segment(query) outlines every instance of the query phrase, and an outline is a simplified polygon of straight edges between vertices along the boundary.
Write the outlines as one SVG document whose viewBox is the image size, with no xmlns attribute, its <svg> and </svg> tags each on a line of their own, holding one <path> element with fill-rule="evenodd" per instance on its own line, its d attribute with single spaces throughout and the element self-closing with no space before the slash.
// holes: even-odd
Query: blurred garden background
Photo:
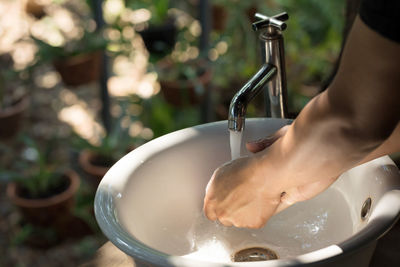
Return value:
<svg viewBox="0 0 400 267">
<path fill-rule="evenodd" d="M 76 266 L 90 259 L 94 252 L 106 241 L 95 222 L 93 211 L 93 203 L 96 187 L 107 169 L 122 156 L 149 140 L 178 129 L 216 120 L 225 120 L 231 98 L 258 69 L 260 65 L 258 37 L 251 27 L 255 12 L 271 15 L 284 11 L 289 13 L 288 29 L 284 32 L 289 96 L 289 111 L 293 119 L 304 105 L 326 85 L 333 71 L 340 52 L 345 22 L 345 1 L 291 0 L 209 0 L 205 10 L 199 0 L 0 0 L 0 266 Z M 264 116 L 262 93 L 248 108 L 249 116 Z M 44 197 L 58 203 L 54 208 L 39 208 Z"/>
</svg>

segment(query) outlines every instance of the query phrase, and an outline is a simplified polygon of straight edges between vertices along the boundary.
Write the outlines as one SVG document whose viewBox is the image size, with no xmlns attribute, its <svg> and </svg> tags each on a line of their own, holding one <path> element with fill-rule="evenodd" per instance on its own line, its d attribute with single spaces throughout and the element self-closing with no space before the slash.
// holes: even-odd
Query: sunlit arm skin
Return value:
<svg viewBox="0 0 400 267">
<path fill-rule="evenodd" d="M 400 151 L 400 123 L 398 123 L 395 129 L 392 133 L 389 138 L 384 141 L 381 145 L 365 157 L 359 164 L 365 163 L 369 161 L 377 158 L 382 156 L 392 154 Z"/>
<path fill-rule="evenodd" d="M 218 220 L 226 226 L 261 228 L 272 215 L 297 202 L 311 198 L 328 188 L 343 172 L 361 163 L 379 156 L 396 151 L 400 148 L 399 141 L 399 128 L 395 126 L 399 123 L 400 105 L 400 45 L 381 36 L 368 27 L 357 17 L 347 40 L 338 72 L 334 80 L 328 89 L 311 100 L 301 112 L 293 124 L 282 129 L 266 140 L 248 144 L 247 148 L 256 154 L 224 164 L 215 171 L 207 187 L 204 202 L 204 212 L 210 220 Z"/>
</svg>

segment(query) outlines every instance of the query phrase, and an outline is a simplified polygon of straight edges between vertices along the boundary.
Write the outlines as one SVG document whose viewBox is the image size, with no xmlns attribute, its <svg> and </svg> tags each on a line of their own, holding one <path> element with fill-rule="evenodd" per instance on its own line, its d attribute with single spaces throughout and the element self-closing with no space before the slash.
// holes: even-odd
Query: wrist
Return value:
<svg viewBox="0 0 400 267">
<path fill-rule="evenodd" d="M 281 138 L 268 148 L 256 154 L 255 153 L 256 161 L 256 166 L 255 170 L 257 170 L 256 176 L 262 177 L 263 183 L 263 189 L 268 190 L 268 194 L 269 193 L 281 194 L 287 187 L 289 179 L 286 170 L 288 170 L 286 165 L 284 161 L 282 160 L 283 156 L 278 153 L 281 145 Z"/>
</svg>

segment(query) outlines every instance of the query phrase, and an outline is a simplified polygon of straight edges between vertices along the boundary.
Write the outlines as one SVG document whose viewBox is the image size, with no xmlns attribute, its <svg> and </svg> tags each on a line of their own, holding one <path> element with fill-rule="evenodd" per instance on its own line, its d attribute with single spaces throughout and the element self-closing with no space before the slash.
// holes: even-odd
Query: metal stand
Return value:
<svg viewBox="0 0 400 267">
<path fill-rule="evenodd" d="M 102 53 L 102 62 L 100 84 L 100 91 L 102 106 L 101 113 L 101 117 L 106 133 L 110 133 L 111 127 L 110 104 L 110 99 L 108 91 L 107 83 L 109 75 L 108 70 L 108 66 L 109 60 L 104 50 Z M 101 30 L 105 24 L 104 21 L 102 11 L 102 0 L 92 0 L 93 6 L 94 17 L 97 25 L 97 31 Z"/>
<path fill-rule="evenodd" d="M 208 0 L 200 0 L 199 5 L 199 18 L 202 30 L 200 37 L 200 55 L 208 62 L 209 38 L 212 22 L 211 10 L 210 5 Z M 211 93 L 208 87 L 207 89 L 206 87 L 204 100 L 202 101 L 200 113 L 201 113 L 201 122 L 204 123 L 211 121 L 212 111 L 211 113 L 212 101 Z"/>
</svg>

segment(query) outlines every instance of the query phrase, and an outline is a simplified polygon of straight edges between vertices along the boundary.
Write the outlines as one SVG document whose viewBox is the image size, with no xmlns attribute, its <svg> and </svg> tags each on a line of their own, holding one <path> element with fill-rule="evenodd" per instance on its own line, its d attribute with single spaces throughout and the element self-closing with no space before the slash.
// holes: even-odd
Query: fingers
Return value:
<svg viewBox="0 0 400 267">
<path fill-rule="evenodd" d="M 264 227 L 266 223 L 274 214 L 279 202 L 279 197 L 275 200 L 262 200 L 255 202 L 249 203 L 246 205 L 239 205 L 241 206 L 233 205 L 234 206 L 219 203 L 215 200 L 206 200 L 203 208 L 206 217 L 211 220 L 214 221 L 218 220 L 222 225 L 229 227 L 234 226 L 240 228 L 258 229 Z"/>
<path fill-rule="evenodd" d="M 264 207 L 257 205 L 248 205 L 242 206 L 232 205 L 234 206 L 228 205 L 227 207 L 226 203 L 219 203 L 215 200 L 211 200 L 206 197 L 204 201 L 203 211 L 206 217 L 210 220 L 214 221 L 218 220 L 222 225 L 229 227 L 233 226 L 241 228 L 250 228 L 257 229 L 263 227 L 269 217 L 273 215 L 274 211 L 270 211 L 268 206 L 265 210 Z M 255 206 L 259 206 L 256 209 Z"/>
<path fill-rule="evenodd" d="M 233 224 L 232 221 L 227 218 L 220 215 L 221 216 L 218 216 L 216 210 L 215 205 L 216 204 L 211 201 L 206 198 L 204 201 L 204 203 L 203 210 L 205 215 L 209 220 L 214 221 L 218 220 L 219 222 L 225 226 L 229 227 L 234 225 Z"/>
<path fill-rule="evenodd" d="M 205 215 L 209 220 L 213 221 L 217 220 L 217 215 L 215 211 L 215 205 L 211 199 L 211 188 L 215 173 L 214 174 L 208 183 L 206 187 L 206 193 L 203 204 L 203 211 Z"/>
<path fill-rule="evenodd" d="M 224 226 L 232 226 L 248 228 L 261 228 L 266 222 L 274 213 L 276 208 L 280 202 L 279 190 L 263 190 L 265 184 L 265 178 L 262 172 L 255 171 L 260 165 L 257 157 L 243 157 L 221 166 L 215 170 L 206 188 L 204 200 L 203 210 L 206 217 L 213 221 L 219 220 Z"/>
<path fill-rule="evenodd" d="M 224 225 L 224 226 L 229 227 L 233 226 L 233 224 L 230 220 L 225 218 L 221 218 L 220 220 L 219 218 L 219 222 Z"/>
<path fill-rule="evenodd" d="M 209 202 L 206 198 L 204 201 L 203 211 L 205 215 L 209 220 L 214 221 L 218 219 L 218 218 L 213 205 L 209 203 Z"/>
<path fill-rule="evenodd" d="M 248 142 L 246 145 L 247 150 L 253 153 L 256 153 L 261 151 L 270 146 L 287 132 L 289 126 L 288 125 L 281 128 L 276 132 L 270 136 L 254 141 Z"/>
<path fill-rule="evenodd" d="M 276 141 L 277 140 L 272 137 L 269 137 L 262 139 L 246 143 L 246 146 L 247 150 L 253 153 L 256 153 L 261 151 L 268 147 Z"/>
<path fill-rule="evenodd" d="M 266 223 L 270 216 L 266 217 L 266 216 L 262 217 L 256 216 L 252 216 L 246 212 L 245 216 L 239 213 L 234 213 L 230 216 L 226 215 L 215 216 L 217 217 L 212 221 L 214 221 L 218 220 L 221 224 L 227 227 L 231 227 L 234 226 L 238 228 L 242 228 L 257 229 L 262 228 Z M 216 215 L 216 213 L 212 212 L 210 213 L 214 215 Z"/>
</svg>

